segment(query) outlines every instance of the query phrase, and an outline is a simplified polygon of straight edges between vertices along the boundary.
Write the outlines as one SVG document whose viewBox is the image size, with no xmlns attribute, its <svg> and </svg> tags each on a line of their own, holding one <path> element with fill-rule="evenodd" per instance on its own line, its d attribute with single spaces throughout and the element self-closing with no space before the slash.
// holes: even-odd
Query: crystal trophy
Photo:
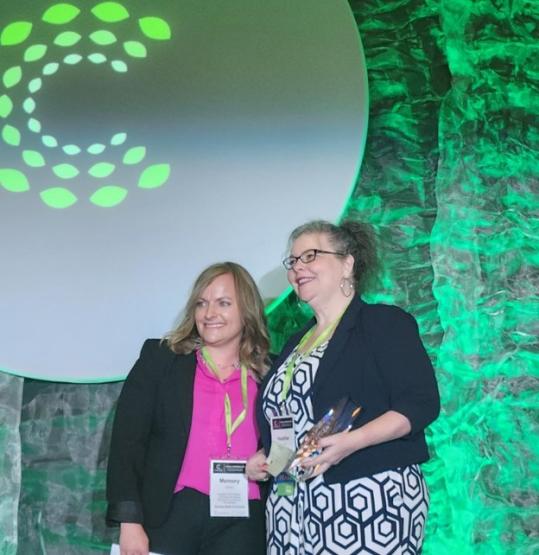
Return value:
<svg viewBox="0 0 539 555">
<path fill-rule="evenodd" d="M 330 435 L 350 430 L 355 419 L 361 411 L 361 407 L 356 404 L 348 397 L 344 397 L 322 417 L 304 437 L 301 444 L 289 463 L 285 472 L 298 481 L 305 481 L 309 479 L 315 471 L 317 467 L 304 468 L 302 465 L 305 461 L 321 453 L 321 450 L 318 445 L 319 440 Z"/>
</svg>

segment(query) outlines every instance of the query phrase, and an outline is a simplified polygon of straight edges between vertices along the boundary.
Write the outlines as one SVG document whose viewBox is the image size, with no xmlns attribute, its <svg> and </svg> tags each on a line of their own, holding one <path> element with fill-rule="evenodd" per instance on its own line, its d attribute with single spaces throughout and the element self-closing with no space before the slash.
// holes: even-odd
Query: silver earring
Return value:
<svg viewBox="0 0 539 555">
<path fill-rule="evenodd" d="M 340 282 L 340 287 L 342 292 L 345 297 L 349 297 L 353 294 L 354 288 L 354 284 L 351 278 L 347 277 L 343 277 Z"/>
</svg>

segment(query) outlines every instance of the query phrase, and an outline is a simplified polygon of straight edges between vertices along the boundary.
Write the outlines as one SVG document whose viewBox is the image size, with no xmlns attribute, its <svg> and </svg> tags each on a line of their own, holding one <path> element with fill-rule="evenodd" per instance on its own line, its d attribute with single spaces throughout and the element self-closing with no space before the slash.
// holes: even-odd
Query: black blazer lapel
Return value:
<svg viewBox="0 0 539 555">
<path fill-rule="evenodd" d="M 170 367 L 168 378 L 164 384 L 165 406 L 167 421 L 167 426 L 170 426 L 173 434 L 176 430 L 179 436 L 183 435 L 187 437 L 189 433 L 191 425 L 193 408 L 193 398 L 196 361 L 195 352 L 188 355 L 176 355 Z"/>
<path fill-rule="evenodd" d="M 310 392 L 310 396 L 315 396 L 318 391 L 326 384 L 327 380 L 333 376 L 335 371 L 334 368 L 352 333 L 353 328 L 356 326 L 360 310 L 364 304 L 360 297 L 356 296 L 349 305 L 329 342 L 328 346 L 320 362 L 313 385 Z M 318 419 L 331 407 L 319 407 L 321 413 L 313 415 Z M 313 406 L 317 406 L 316 402 Z"/>
</svg>

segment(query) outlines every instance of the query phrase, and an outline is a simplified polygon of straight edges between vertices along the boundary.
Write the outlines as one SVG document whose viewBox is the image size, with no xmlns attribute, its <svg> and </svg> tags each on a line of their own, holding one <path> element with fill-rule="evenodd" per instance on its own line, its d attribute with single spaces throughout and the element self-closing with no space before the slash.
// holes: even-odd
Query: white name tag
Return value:
<svg viewBox="0 0 539 555">
<path fill-rule="evenodd" d="M 288 415 L 284 416 L 274 416 L 271 420 L 271 436 L 272 444 L 277 443 L 284 447 L 285 447 L 292 451 L 295 451 L 295 441 L 293 417 Z"/>
<path fill-rule="evenodd" d="M 248 482 L 245 472 L 246 461 L 238 460 L 221 459 L 221 460 L 210 460 L 210 516 L 215 517 L 249 517 L 248 489 Z"/>
<path fill-rule="evenodd" d="M 293 417 L 289 415 L 284 416 L 274 416 L 271 420 L 271 436 L 272 440 L 270 452 L 268 458 L 268 472 L 275 477 L 285 469 L 295 452 L 295 439 Z"/>
</svg>

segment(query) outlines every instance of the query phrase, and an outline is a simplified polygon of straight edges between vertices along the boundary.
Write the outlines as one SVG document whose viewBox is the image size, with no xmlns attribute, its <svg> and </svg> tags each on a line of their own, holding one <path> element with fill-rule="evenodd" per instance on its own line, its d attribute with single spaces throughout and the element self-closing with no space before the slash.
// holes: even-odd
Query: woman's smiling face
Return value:
<svg viewBox="0 0 539 555">
<path fill-rule="evenodd" d="M 288 280 L 301 300 L 310 304 L 325 304 L 337 294 L 340 294 L 340 285 L 343 277 L 350 277 L 353 261 L 352 257 L 335 255 L 317 251 L 315 259 L 308 263 L 297 260 L 294 265 L 287 273 Z M 335 247 L 331 243 L 327 235 L 323 233 L 306 233 L 295 239 L 289 254 L 298 257 L 308 250 L 326 251 L 335 252 Z"/>
<path fill-rule="evenodd" d="M 206 346 L 218 347 L 228 345 L 232 342 L 237 342 L 239 346 L 243 328 L 243 323 L 241 315 L 233 276 L 229 274 L 223 274 L 218 276 L 205 288 L 197 302 L 195 312 L 195 322 L 199 335 Z"/>
</svg>

